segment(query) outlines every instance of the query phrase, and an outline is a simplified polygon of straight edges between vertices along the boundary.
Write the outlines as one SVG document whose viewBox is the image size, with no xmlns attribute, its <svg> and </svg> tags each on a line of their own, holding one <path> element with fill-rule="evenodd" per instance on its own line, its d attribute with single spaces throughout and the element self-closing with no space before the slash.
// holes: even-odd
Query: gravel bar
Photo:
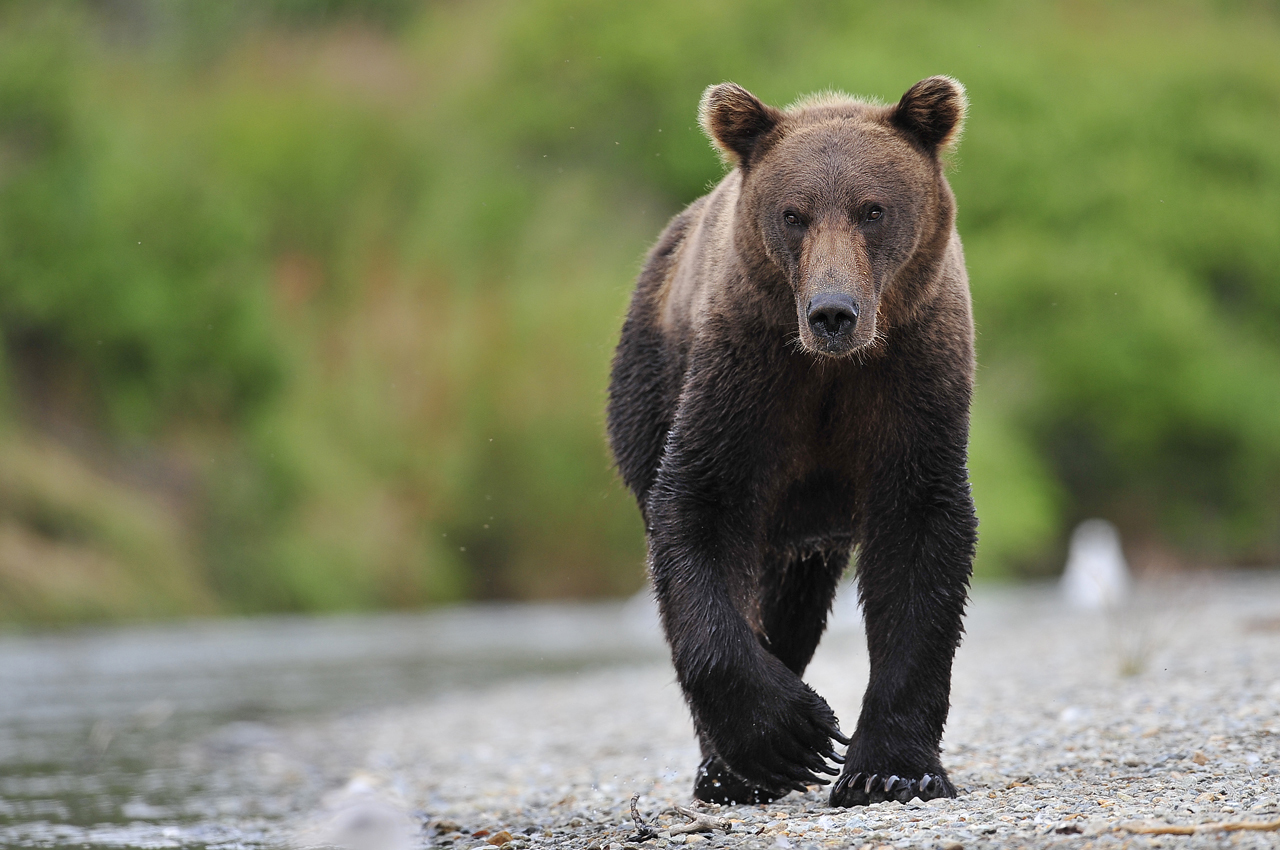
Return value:
<svg viewBox="0 0 1280 850">
<path fill-rule="evenodd" d="M 428 847 L 605 850 L 700 845 L 706 848 L 1280 847 L 1280 572 L 1195 577 L 1138 586 L 1135 600 L 1121 611 L 1102 614 L 1068 611 L 1054 587 L 979 587 L 972 597 L 964 642 L 957 657 L 943 762 L 961 793 L 958 799 L 833 810 L 818 787 L 763 806 L 695 806 L 690 795 L 698 753 L 692 728 L 648 604 L 618 608 L 617 631 L 632 634 L 635 661 L 456 687 L 419 704 L 280 726 L 232 723 L 181 751 L 182 769 L 208 776 L 204 813 L 187 812 L 150 838 L 78 834 L 80 842 L 219 847 L 278 846 L 397 850 Z M 851 728 L 867 677 L 866 646 L 847 591 L 806 678 Z M 472 627 L 491 632 L 500 627 L 487 621 Z M 1143 832 L 1173 827 L 1192 834 Z"/>
<path fill-rule="evenodd" d="M 292 749 L 306 753 L 309 739 L 359 741 L 360 764 L 292 840 L 296 845 L 483 848 L 653 848 L 694 844 L 748 848 L 905 847 L 1280 847 L 1280 585 L 1280 574 L 1268 573 L 1140 585 L 1135 601 L 1118 613 L 1085 613 L 1066 610 L 1054 587 L 977 589 L 970 607 L 967 636 L 957 658 L 943 760 L 961 793 L 959 799 L 830 809 L 820 788 L 764 806 L 693 807 L 689 792 L 698 755 L 688 715 L 668 664 L 658 663 L 511 682 L 455 694 L 409 709 L 350 719 L 329 729 L 296 730 Z M 851 727 L 868 674 L 865 646 L 848 592 L 807 678 Z M 1203 830 L 1188 835 L 1154 834 L 1135 830 L 1216 824 L 1255 828 Z M 643 830 L 632 820 L 630 800 L 636 794 Z M 683 832 L 700 812 L 705 831 Z"/>
</svg>

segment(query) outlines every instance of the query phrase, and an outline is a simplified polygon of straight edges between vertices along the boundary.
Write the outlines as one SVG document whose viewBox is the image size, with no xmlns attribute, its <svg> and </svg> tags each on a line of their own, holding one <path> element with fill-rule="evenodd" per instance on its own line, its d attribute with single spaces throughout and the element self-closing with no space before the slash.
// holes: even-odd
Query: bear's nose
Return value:
<svg viewBox="0 0 1280 850">
<path fill-rule="evenodd" d="M 858 310 L 852 298 L 846 294 L 834 292 L 822 292 L 810 300 L 808 307 L 808 322 L 816 335 L 833 338 L 847 335 L 852 332 L 858 316 Z"/>
</svg>

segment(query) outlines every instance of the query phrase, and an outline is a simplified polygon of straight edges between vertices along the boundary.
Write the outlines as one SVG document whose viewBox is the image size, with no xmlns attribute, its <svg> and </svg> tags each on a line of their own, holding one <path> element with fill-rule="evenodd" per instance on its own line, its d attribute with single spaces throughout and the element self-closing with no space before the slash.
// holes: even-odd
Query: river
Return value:
<svg viewBox="0 0 1280 850">
<path fill-rule="evenodd" d="M 252 785 L 227 774 L 238 751 L 298 725 L 420 702 L 446 690 L 486 685 L 508 678 L 660 659 L 665 653 L 649 606 L 638 600 L 630 603 L 463 607 L 422 614 L 250 618 L 0 636 L 0 844 L 10 846 L 75 847 L 257 847 L 277 844 L 277 828 L 307 804 L 306 795 L 255 800 Z"/>
</svg>

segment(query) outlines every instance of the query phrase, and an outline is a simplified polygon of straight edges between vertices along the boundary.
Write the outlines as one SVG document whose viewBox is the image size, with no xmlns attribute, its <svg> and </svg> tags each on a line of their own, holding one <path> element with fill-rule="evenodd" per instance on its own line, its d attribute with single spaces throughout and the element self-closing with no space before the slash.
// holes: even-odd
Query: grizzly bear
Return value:
<svg viewBox="0 0 1280 850">
<path fill-rule="evenodd" d="M 833 807 L 956 795 L 940 762 L 939 744 L 948 712 L 952 659 L 959 643 L 977 528 L 966 469 L 969 413 L 975 363 L 967 274 L 942 157 L 959 135 L 968 101 L 959 82 L 940 76 L 922 80 L 889 106 L 828 94 L 777 110 L 731 82 L 708 87 L 698 108 L 702 126 L 732 169 L 716 187 L 671 220 L 640 273 L 613 364 L 608 406 L 608 435 L 620 474 L 637 500 L 646 528 L 650 572 L 678 679 L 703 749 L 693 796 L 708 802 L 766 802 L 838 775 L 829 799 Z M 854 553 L 870 661 L 870 676 L 856 730 L 846 738 L 828 704 L 801 680 L 821 636 L 839 580 Z M 841 758 L 832 741 L 848 745 Z"/>
</svg>

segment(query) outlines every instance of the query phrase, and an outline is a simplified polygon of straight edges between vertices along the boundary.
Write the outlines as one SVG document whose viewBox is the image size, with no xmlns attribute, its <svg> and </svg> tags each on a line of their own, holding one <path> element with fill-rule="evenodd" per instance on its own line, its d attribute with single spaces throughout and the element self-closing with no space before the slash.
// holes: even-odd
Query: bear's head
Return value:
<svg viewBox="0 0 1280 850">
<path fill-rule="evenodd" d="M 766 105 L 732 82 L 708 87 L 699 109 L 701 124 L 729 164 L 741 171 L 741 186 L 734 221 L 734 241 L 747 264 L 759 270 L 752 277 L 787 282 L 794 299 L 801 345 L 812 353 L 839 358 L 873 346 L 887 321 L 903 321 L 928 292 L 930 271 L 948 244 L 954 217 L 954 202 L 942 172 L 940 157 L 959 137 L 967 104 L 963 87 L 952 78 L 937 76 L 916 83 L 892 106 L 881 106 L 838 95 L 815 97 L 782 111 Z"/>
</svg>

